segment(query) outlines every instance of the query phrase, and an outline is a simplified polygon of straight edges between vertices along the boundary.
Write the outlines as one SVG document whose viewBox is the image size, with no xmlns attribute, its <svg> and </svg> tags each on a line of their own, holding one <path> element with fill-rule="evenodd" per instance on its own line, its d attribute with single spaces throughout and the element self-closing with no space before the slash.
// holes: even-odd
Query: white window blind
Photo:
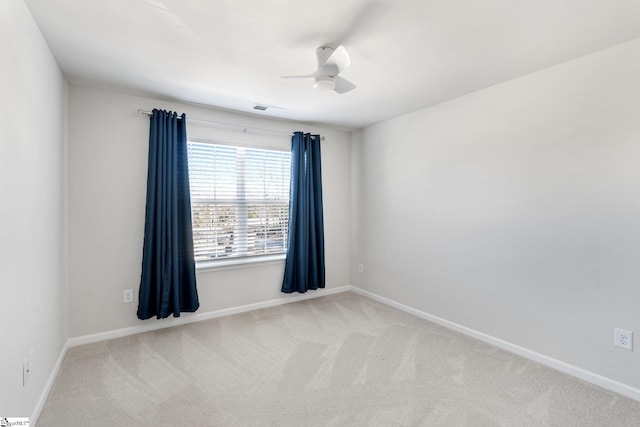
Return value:
<svg viewBox="0 0 640 427">
<path fill-rule="evenodd" d="M 290 152 L 189 141 L 188 154 L 195 258 L 200 261 L 286 253 L 289 206 Z"/>
</svg>

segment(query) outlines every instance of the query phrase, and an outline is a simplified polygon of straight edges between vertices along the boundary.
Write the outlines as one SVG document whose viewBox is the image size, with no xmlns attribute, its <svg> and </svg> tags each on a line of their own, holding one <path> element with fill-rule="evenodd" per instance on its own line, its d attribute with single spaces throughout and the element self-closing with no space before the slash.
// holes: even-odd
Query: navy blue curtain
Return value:
<svg viewBox="0 0 640 427">
<path fill-rule="evenodd" d="M 291 185 L 290 192 L 288 245 L 282 291 L 286 293 L 298 292 L 303 293 L 307 291 L 325 287 L 325 266 L 323 210 L 322 193 L 320 136 L 295 132 L 292 138 L 291 161 Z"/>
<path fill-rule="evenodd" d="M 150 121 L 148 169 L 145 225 L 141 280 L 139 294 L 138 318 L 147 319 L 155 316 L 159 319 L 172 315 L 179 318 L 181 312 L 195 312 L 199 306 L 196 284 L 193 245 L 186 137 L 186 115 L 179 116 L 175 113 L 154 109 Z"/>
</svg>

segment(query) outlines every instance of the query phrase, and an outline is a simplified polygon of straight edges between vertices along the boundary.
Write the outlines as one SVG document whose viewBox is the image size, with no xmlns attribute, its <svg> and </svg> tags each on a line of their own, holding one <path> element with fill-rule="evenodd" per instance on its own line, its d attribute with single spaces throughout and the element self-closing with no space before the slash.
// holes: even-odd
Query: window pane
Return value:
<svg viewBox="0 0 640 427">
<path fill-rule="evenodd" d="M 189 142 L 188 147 L 193 219 L 194 245 L 196 260 L 200 261 L 213 259 L 285 253 L 287 240 L 290 167 L 290 152 L 258 149 L 197 142 Z"/>
<path fill-rule="evenodd" d="M 235 243 L 234 233 L 237 228 L 237 206 L 226 204 L 192 203 L 193 219 L 194 249 L 196 260 L 207 259 L 212 259 L 229 256 L 233 252 Z"/>
<path fill-rule="evenodd" d="M 288 205 L 276 204 L 275 203 L 269 204 L 266 203 L 262 204 L 253 204 L 248 206 L 248 241 L 249 251 L 256 254 L 265 253 L 279 253 L 286 250 L 288 218 Z"/>
</svg>

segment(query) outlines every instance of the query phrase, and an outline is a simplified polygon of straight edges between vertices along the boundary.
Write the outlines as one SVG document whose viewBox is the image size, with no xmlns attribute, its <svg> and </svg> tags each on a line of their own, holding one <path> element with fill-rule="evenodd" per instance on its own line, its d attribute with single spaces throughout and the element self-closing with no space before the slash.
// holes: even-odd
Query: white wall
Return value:
<svg viewBox="0 0 640 427">
<path fill-rule="evenodd" d="M 0 301 L 2 305 L 2 317 L 0 329 L 0 415 L 31 417 L 67 339 L 65 267 L 65 192 L 64 188 L 66 84 L 45 42 L 22 0 L 0 1 Z M 32 376 L 27 386 L 23 388 L 22 363 L 32 348 L 33 352 Z"/>
<path fill-rule="evenodd" d="M 349 284 L 349 199 L 350 135 L 344 132 L 211 109 L 71 85 L 69 101 L 69 240 L 70 336 L 77 337 L 158 322 L 171 326 L 173 319 L 139 321 L 136 316 L 137 294 L 140 280 L 146 185 L 149 118 L 136 113 L 139 108 L 147 110 L 158 108 L 187 113 L 188 117 L 283 131 L 300 130 L 318 132 L 327 138 L 322 144 L 326 239 L 326 285 L 328 289 Z M 201 313 L 288 297 L 280 292 L 284 262 L 233 269 L 198 272 L 197 277 Z M 229 141 L 257 141 L 268 146 L 290 146 L 290 138 L 285 135 L 276 136 L 254 133 L 244 134 L 235 130 L 222 129 L 190 122 L 187 130 L 188 136 Z M 133 287 L 136 298 L 133 304 L 122 304 L 122 291 Z"/>
<path fill-rule="evenodd" d="M 364 129 L 353 137 L 352 202 L 352 284 L 392 300 L 640 389 L 640 39 Z M 636 331 L 636 351 L 630 352 L 613 347 L 613 327 Z M 356 264 L 365 264 L 365 275 L 357 274 Z"/>
</svg>

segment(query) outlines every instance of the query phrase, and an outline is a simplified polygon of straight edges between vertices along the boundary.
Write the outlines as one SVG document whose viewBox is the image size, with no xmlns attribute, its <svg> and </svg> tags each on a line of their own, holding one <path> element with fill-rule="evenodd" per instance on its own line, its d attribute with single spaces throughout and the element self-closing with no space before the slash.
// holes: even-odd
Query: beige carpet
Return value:
<svg viewBox="0 0 640 427">
<path fill-rule="evenodd" d="M 589 384 L 400 311 L 352 293 L 344 293 L 70 349 L 37 426 L 293 426 L 640 426 L 640 403 Z"/>
</svg>

